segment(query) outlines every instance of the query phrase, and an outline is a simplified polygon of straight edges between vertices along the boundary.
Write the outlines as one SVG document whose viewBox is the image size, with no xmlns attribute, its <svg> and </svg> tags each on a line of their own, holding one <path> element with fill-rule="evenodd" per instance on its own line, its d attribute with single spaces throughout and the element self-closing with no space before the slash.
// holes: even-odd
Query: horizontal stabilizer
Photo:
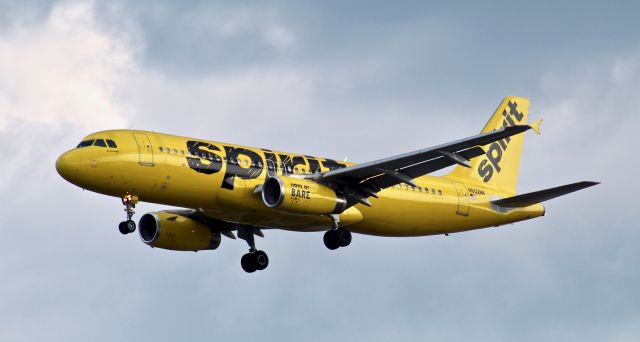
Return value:
<svg viewBox="0 0 640 342">
<path fill-rule="evenodd" d="M 502 207 L 525 207 L 548 200 L 568 194 L 579 190 L 599 184 L 598 182 L 584 181 L 571 184 L 529 193 L 492 201 L 493 204 Z"/>
</svg>

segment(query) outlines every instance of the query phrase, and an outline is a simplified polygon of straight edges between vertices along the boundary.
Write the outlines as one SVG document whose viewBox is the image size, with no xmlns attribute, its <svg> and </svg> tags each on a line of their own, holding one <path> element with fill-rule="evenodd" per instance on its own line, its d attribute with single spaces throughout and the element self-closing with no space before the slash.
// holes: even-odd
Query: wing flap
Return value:
<svg viewBox="0 0 640 342">
<path fill-rule="evenodd" d="M 493 204 L 502 207 L 512 208 L 519 207 L 526 207 L 535 204 L 558 197 L 580 190 L 599 184 L 599 182 L 585 181 L 575 183 L 538 191 L 502 199 L 492 201 Z"/>
</svg>

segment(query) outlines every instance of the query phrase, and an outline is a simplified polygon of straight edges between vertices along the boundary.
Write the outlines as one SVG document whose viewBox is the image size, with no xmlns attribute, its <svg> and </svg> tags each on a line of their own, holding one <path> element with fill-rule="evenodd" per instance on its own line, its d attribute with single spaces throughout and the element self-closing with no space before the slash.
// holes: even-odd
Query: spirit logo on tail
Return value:
<svg viewBox="0 0 640 342">
<path fill-rule="evenodd" d="M 489 147 L 486 153 L 486 158 L 480 162 L 478 169 L 478 173 L 482 178 L 485 183 L 490 181 L 494 174 L 494 169 L 497 174 L 501 172 L 500 162 L 502 159 L 504 151 L 506 151 L 511 138 L 508 137 L 493 143 Z M 503 119 L 501 127 L 514 126 L 518 124 L 523 124 L 524 117 L 523 113 L 517 111 L 517 102 L 508 102 L 509 111 L 503 109 Z"/>
</svg>

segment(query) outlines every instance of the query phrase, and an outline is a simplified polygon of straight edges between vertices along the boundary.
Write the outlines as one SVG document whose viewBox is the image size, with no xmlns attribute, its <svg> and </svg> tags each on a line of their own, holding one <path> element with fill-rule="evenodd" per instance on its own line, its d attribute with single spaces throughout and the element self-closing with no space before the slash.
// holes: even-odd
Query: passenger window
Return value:
<svg viewBox="0 0 640 342">
<path fill-rule="evenodd" d="M 438 190 L 438 193 L 441 197 L 442 193 L 442 190 Z"/>
<path fill-rule="evenodd" d="M 95 140 L 85 140 L 87 141 L 82 141 L 82 142 L 78 144 L 77 148 L 81 148 L 93 145 L 94 141 Z"/>
<path fill-rule="evenodd" d="M 171 149 L 167 147 L 165 148 L 167 153 L 171 153 Z"/>
<path fill-rule="evenodd" d="M 108 147 L 113 148 L 117 148 L 117 144 L 112 140 L 111 139 L 107 139 L 106 142 L 108 146 Z"/>
<path fill-rule="evenodd" d="M 106 144 L 104 140 L 102 139 L 96 139 L 94 143 L 94 146 L 102 147 L 106 147 Z"/>
<path fill-rule="evenodd" d="M 435 194 L 435 189 L 434 188 L 430 189 L 432 190 L 432 194 Z"/>
<path fill-rule="evenodd" d="M 419 185 L 418 188 L 418 192 L 422 192 L 422 189 Z"/>
<path fill-rule="evenodd" d="M 159 151 L 162 152 L 163 152 L 163 147 L 159 147 Z"/>
<path fill-rule="evenodd" d="M 184 152 L 184 150 L 180 150 L 180 154 L 182 155 L 186 154 Z"/>
<path fill-rule="evenodd" d="M 177 149 L 173 149 L 174 154 L 175 154 L 179 153 L 177 151 Z"/>
</svg>

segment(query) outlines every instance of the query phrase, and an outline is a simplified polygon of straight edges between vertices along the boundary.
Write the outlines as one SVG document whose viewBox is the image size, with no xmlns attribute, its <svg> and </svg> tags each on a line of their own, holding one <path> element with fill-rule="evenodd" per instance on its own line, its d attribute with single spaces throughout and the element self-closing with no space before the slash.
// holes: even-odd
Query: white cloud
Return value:
<svg viewBox="0 0 640 342">
<path fill-rule="evenodd" d="M 99 25 L 96 19 L 93 1 L 69 1 L 56 4 L 44 22 L 34 23 L 16 23 L 0 34 L 0 129 L 17 122 L 52 124 L 69 124 L 88 129 L 126 126 L 129 109 L 119 98 L 118 90 L 125 76 L 133 67 L 134 51 L 129 37 L 125 32 L 109 31 Z"/>
</svg>

